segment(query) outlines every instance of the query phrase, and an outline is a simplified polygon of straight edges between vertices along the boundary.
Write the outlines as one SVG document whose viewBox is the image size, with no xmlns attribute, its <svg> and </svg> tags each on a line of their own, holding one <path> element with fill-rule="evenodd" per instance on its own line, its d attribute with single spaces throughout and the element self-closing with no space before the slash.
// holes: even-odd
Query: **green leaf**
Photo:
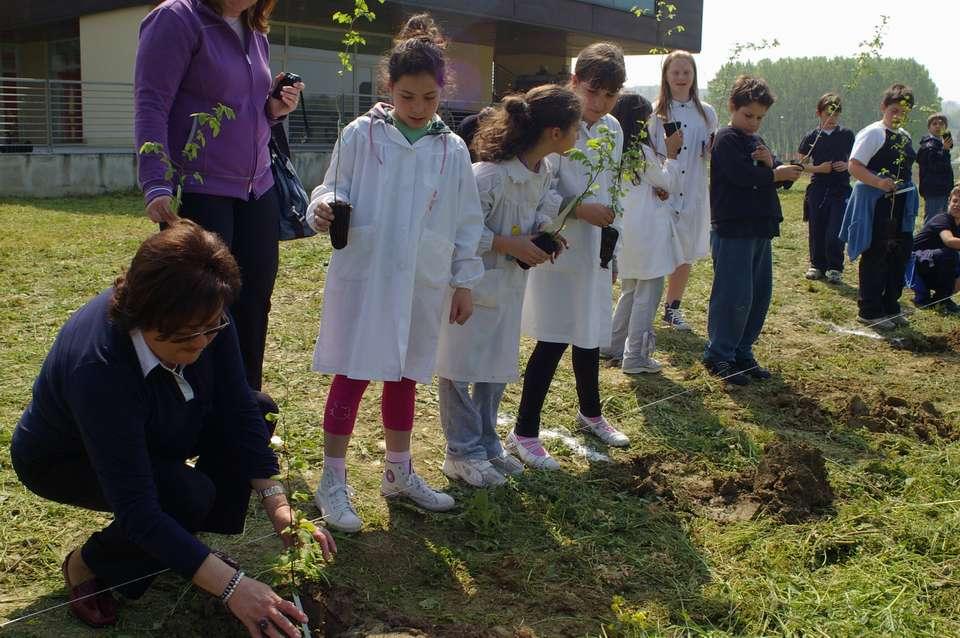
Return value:
<svg viewBox="0 0 960 638">
<path fill-rule="evenodd" d="M 198 172 L 194 172 L 192 176 L 196 183 L 201 184 L 205 183 L 204 182 L 202 175 Z"/>
</svg>

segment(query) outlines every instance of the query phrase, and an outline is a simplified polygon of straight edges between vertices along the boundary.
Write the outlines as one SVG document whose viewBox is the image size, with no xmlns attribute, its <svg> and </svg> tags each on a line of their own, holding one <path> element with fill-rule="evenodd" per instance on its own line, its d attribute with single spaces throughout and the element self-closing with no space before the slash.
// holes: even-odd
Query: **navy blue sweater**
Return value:
<svg viewBox="0 0 960 638">
<path fill-rule="evenodd" d="M 817 138 L 819 129 L 814 129 L 806 134 L 799 147 L 799 153 L 806 156 L 809 152 L 812 165 L 818 165 L 824 162 L 848 161 L 855 139 L 854 133 L 849 129 L 838 127 L 829 134 L 823 133 Z M 830 194 L 835 196 L 848 197 L 851 190 L 849 172 L 840 172 L 835 171 L 828 173 L 816 173 L 811 176 L 811 188 L 807 190 L 822 195 Z"/>
<path fill-rule="evenodd" d="M 152 468 L 153 459 L 183 461 L 196 455 L 206 415 L 217 413 L 234 431 L 223 447 L 235 449 L 248 478 L 268 478 L 279 473 L 276 457 L 268 443 L 268 430 L 245 379 L 235 328 L 231 325 L 208 345 L 197 361 L 182 370 L 196 397 L 187 403 L 170 372 L 157 365 L 145 378 L 129 333 L 111 322 L 107 314 L 113 290 L 108 289 L 76 312 L 62 328 L 44 362 L 33 388 L 33 398 L 13 432 L 11 452 L 20 466 L 44 467 L 69 459 L 88 458 L 97 475 L 103 494 L 126 535 L 152 556 L 189 579 L 209 553 L 209 549 L 160 508 Z"/>
<path fill-rule="evenodd" d="M 710 177 L 711 221 L 713 230 L 722 238 L 771 238 L 779 235 L 779 225 L 783 218 L 773 170 L 751 158 L 751 154 L 763 141 L 760 137 L 746 134 L 730 126 L 719 129 L 711 154 Z M 782 164 L 774 158 L 774 167 Z"/>
<path fill-rule="evenodd" d="M 948 195 L 952 189 L 954 181 L 950 157 L 950 152 L 945 149 L 940 136 L 926 135 L 921 140 L 917 157 L 919 168 L 919 190 L 922 197 L 940 197 Z"/>
</svg>

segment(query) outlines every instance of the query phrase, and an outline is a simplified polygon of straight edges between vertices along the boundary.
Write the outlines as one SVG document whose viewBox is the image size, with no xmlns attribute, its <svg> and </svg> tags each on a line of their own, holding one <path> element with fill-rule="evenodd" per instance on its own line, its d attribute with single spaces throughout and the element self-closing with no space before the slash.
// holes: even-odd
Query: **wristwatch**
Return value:
<svg viewBox="0 0 960 638">
<path fill-rule="evenodd" d="M 285 494 L 286 492 L 284 488 L 281 484 L 276 484 L 261 490 L 256 490 L 259 496 L 261 501 L 262 501 L 271 496 L 281 494 Z"/>
</svg>

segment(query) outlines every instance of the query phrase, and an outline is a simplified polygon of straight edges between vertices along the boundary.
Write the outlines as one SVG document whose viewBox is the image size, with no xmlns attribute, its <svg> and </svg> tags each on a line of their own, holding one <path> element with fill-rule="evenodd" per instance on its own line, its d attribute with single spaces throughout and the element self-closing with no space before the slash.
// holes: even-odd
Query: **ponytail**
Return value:
<svg viewBox="0 0 960 638">
<path fill-rule="evenodd" d="M 447 68 L 446 52 L 447 41 L 431 16 L 425 12 L 410 17 L 394 39 L 394 47 L 381 63 L 379 78 L 382 88 L 387 88 L 406 75 L 418 75 L 424 73 L 431 75 L 440 87 L 448 86 L 450 82 L 450 74 Z"/>
<path fill-rule="evenodd" d="M 581 120 L 581 106 L 576 94 L 567 88 L 555 85 L 544 85 L 532 89 L 523 95 L 514 95 L 506 97 L 491 115 L 483 119 L 473 141 L 472 147 L 479 161 L 501 162 L 511 159 L 530 149 L 538 143 L 545 129 L 557 127 L 566 130 Z"/>
</svg>

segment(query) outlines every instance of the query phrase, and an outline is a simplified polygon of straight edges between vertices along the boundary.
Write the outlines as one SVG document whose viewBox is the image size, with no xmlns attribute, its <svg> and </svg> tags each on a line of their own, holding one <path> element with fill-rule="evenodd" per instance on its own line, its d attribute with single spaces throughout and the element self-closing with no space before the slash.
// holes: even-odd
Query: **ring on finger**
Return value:
<svg viewBox="0 0 960 638">
<path fill-rule="evenodd" d="M 265 635 L 267 630 L 271 625 L 270 621 L 266 618 L 261 618 L 258 622 L 258 628 L 260 629 L 261 635 Z"/>
</svg>

